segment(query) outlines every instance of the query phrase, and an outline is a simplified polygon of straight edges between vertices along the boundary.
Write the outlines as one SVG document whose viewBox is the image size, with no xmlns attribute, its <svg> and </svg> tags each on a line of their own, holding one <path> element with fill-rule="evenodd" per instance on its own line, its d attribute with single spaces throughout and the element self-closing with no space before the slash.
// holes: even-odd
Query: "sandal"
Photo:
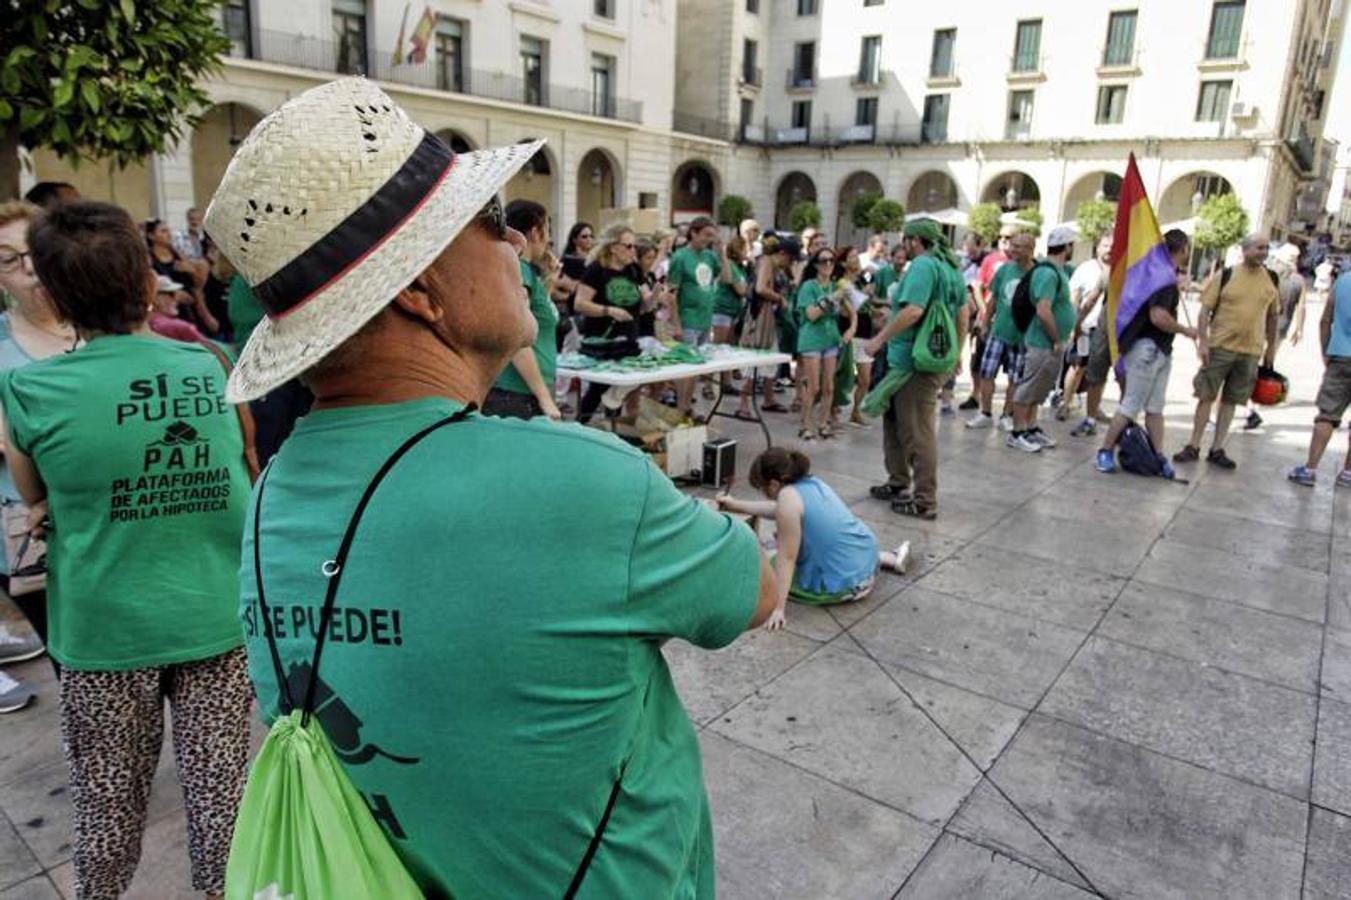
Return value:
<svg viewBox="0 0 1351 900">
<path fill-rule="evenodd" d="M 1231 470 L 1236 469 L 1237 465 L 1233 460 L 1229 458 L 1223 449 L 1213 449 L 1207 454 L 1206 461 L 1224 470 Z"/>
<path fill-rule="evenodd" d="M 753 422 L 757 422 L 758 420 L 752 413 L 746 410 L 738 408 L 733 414 L 733 417 L 739 420 Z"/>
<path fill-rule="evenodd" d="M 908 488 L 902 488 L 889 483 L 884 484 L 871 486 L 869 490 L 870 496 L 876 499 L 889 501 L 894 500 L 908 500 L 913 498 Z"/>
<path fill-rule="evenodd" d="M 1188 444 L 1181 450 L 1174 454 L 1173 461 L 1179 463 L 1188 463 L 1198 461 L 1200 452 L 1198 447 Z"/>
<path fill-rule="evenodd" d="M 913 499 L 896 499 L 891 504 L 891 510 L 895 513 L 929 521 L 935 520 L 937 516 L 936 509 L 919 507 Z"/>
<path fill-rule="evenodd" d="M 823 426 L 818 429 L 818 434 L 823 439 L 833 439 L 836 435 L 835 431 L 830 428 L 830 426 Z"/>
<path fill-rule="evenodd" d="M 789 412 L 789 408 L 776 401 L 774 402 L 760 404 L 762 412 L 786 413 Z"/>
<path fill-rule="evenodd" d="M 805 442 L 811 441 L 815 439 L 815 435 L 809 428 L 800 428 L 798 431 L 798 439 Z"/>
</svg>

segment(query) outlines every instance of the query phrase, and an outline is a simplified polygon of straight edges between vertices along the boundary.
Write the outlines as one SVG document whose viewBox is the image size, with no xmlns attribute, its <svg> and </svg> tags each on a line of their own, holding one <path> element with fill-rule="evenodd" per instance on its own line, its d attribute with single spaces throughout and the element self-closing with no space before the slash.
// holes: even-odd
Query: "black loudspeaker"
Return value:
<svg viewBox="0 0 1351 900">
<path fill-rule="evenodd" d="M 702 485 L 714 487 L 724 487 L 728 485 L 736 469 L 736 441 L 724 438 L 705 442 L 703 446 Z"/>
</svg>

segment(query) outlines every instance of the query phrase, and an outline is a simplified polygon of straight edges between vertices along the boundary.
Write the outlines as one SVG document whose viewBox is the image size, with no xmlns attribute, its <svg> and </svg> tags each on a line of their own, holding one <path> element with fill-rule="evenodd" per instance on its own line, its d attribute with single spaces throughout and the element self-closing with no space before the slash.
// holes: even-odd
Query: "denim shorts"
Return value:
<svg viewBox="0 0 1351 900">
<path fill-rule="evenodd" d="M 840 351 L 840 346 L 836 345 L 821 350 L 801 351 L 798 355 L 803 358 L 812 359 L 821 359 L 838 358 Z"/>
<path fill-rule="evenodd" d="M 1164 353 L 1153 340 L 1142 338 L 1133 343 L 1123 358 L 1126 377 L 1122 398 L 1117 411 L 1128 418 L 1133 419 L 1142 411 L 1149 415 L 1163 414 L 1166 397 L 1166 390 L 1171 368 L 1171 356 Z"/>
<path fill-rule="evenodd" d="M 712 317 L 712 324 L 713 328 L 728 328 L 732 327 L 735 321 L 735 316 L 716 313 Z"/>
<path fill-rule="evenodd" d="M 709 342 L 711 333 L 711 329 L 695 329 L 687 327 L 682 327 L 682 334 L 681 343 L 698 348 Z"/>
</svg>

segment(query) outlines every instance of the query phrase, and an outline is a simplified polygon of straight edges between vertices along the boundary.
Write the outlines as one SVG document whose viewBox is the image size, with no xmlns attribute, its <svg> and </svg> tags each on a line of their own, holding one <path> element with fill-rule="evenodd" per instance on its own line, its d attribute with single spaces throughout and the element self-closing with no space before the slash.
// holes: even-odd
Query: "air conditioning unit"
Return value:
<svg viewBox="0 0 1351 900">
<path fill-rule="evenodd" d="M 1231 108 L 1230 112 L 1231 118 L 1236 120 L 1243 119 L 1248 119 L 1256 115 L 1257 109 L 1254 105 L 1241 101 L 1236 101 L 1231 104 Z"/>
</svg>

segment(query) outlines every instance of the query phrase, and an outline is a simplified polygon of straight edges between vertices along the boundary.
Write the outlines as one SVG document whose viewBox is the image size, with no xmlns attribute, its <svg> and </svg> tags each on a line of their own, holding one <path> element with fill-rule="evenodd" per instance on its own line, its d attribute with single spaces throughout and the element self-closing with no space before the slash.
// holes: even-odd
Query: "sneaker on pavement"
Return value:
<svg viewBox="0 0 1351 900">
<path fill-rule="evenodd" d="M 1095 436 L 1097 432 L 1097 427 L 1093 419 L 1085 418 L 1071 431 L 1071 435 L 1075 437 L 1088 437 Z"/>
<path fill-rule="evenodd" d="M 1172 458 L 1173 462 L 1180 463 L 1188 463 L 1197 461 L 1199 458 L 1199 449 L 1197 446 L 1188 444 L 1183 447 L 1183 449 L 1174 454 Z"/>
<path fill-rule="evenodd" d="M 17 711 L 28 705 L 33 699 L 35 695 L 34 690 L 0 671 L 0 713 L 8 713 Z"/>
<path fill-rule="evenodd" d="M 1316 482 L 1316 470 L 1312 469 L 1305 465 L 1300 465 L 1293 468 L 1287 475 L 1287 479 L 1292 482 L 1301 485 L 1311 487 L 1315 486 Z M 1340 483 L 1342 479 L 1344 472 L 1338 476 L 1338 482 Z"/>
<path fill-rule="evenodd" d="M 967 411 L 979 409 L 979 400 L 974 396 L 970 396 L 958 407 L 960 410 Z"/>
<path fill-rule="evenodd" d="M 940 415 L 944 417 L 952 417 L 956 415 L 956 410 L 952 403 L 944 403 L 940 405 Z"/>
<path fill-rule="evenodd" d="M 1046 449 L 1054 448 L 1058 443 L 1039 427 L 1035 427 L 1027 432 L 1027 436 L 1036 442 L 1042 447 Z"/>
<path fill-rule="evenodd" d="M 1351 487 L 1351 469 L 1343 469 L 1338 475 L 1335 482 L 1336 486 L 1341 487 Z"/>
<path fill-rule="evenodd" d="M 45 648 L 41 640 L 35 635 L 31 633 L 25 637 L 11 634 L 0 626 L 0 664 L 21 662 L 41 656 L 45 652 Z"/>
<path fill-rule="evenodd" d="M 1244 430 L 1253 430 L 1260 427 L 1263 423 L 1263 419 L 1255 410 L 1248 415 L 1243 426 Z"/>
<path fill-rule="evenodd" d="M 1042 451 L 1042 444 L 1037 441 L 1027 433 L 1023 434 L 1010 434 L 1006 441 L 1006 446 L 1014 449 L 1018 449 L 1025 452 L 1034 453 Z"/>
<path fill-rule="evenodd" d="M 1172 464 L 1164 454 L 1158 452 L 1157 456 L 1160 466 L 1160 476 L 1170 480 L 1175 479 L 1176 473 Z"/>
<path fill-rule="evenodd" d="M 1108 448 L 1098 449 L 1096 456 L 1095 465 L 1098 472 L 1106 474 L 1114 473 L 1117 467 L 1115 455 L 1114 451 Z"/>
<path fill-rule="evenodd" d="M 1093 418 L 1098 424 L 1109 425 L 1112 421 L 1112 417 L 1100 411 L 1093 416 Z"/>
<path fill-rule="evenodd" d="M 895 558 L 895 562 L 893 568 L 897 574 L 905 574 L 910 561 L 910 541 L 907 540 L 900 543 L 893 552 Z"/>
<path fill-rule="evenodd" d="M 999 430 L 1010 433 L 1014 430 L 1014 422 L 1012 416 L 1008 414 L 1002 414 L 998 423 Z"/>
<path fill-rule="evenodd" d="M 994 424 L 994 418 L 989 414 L 981 412 L 965 422 L 965 428 L 976 430 L 991 428 Z"/>
</svg>

